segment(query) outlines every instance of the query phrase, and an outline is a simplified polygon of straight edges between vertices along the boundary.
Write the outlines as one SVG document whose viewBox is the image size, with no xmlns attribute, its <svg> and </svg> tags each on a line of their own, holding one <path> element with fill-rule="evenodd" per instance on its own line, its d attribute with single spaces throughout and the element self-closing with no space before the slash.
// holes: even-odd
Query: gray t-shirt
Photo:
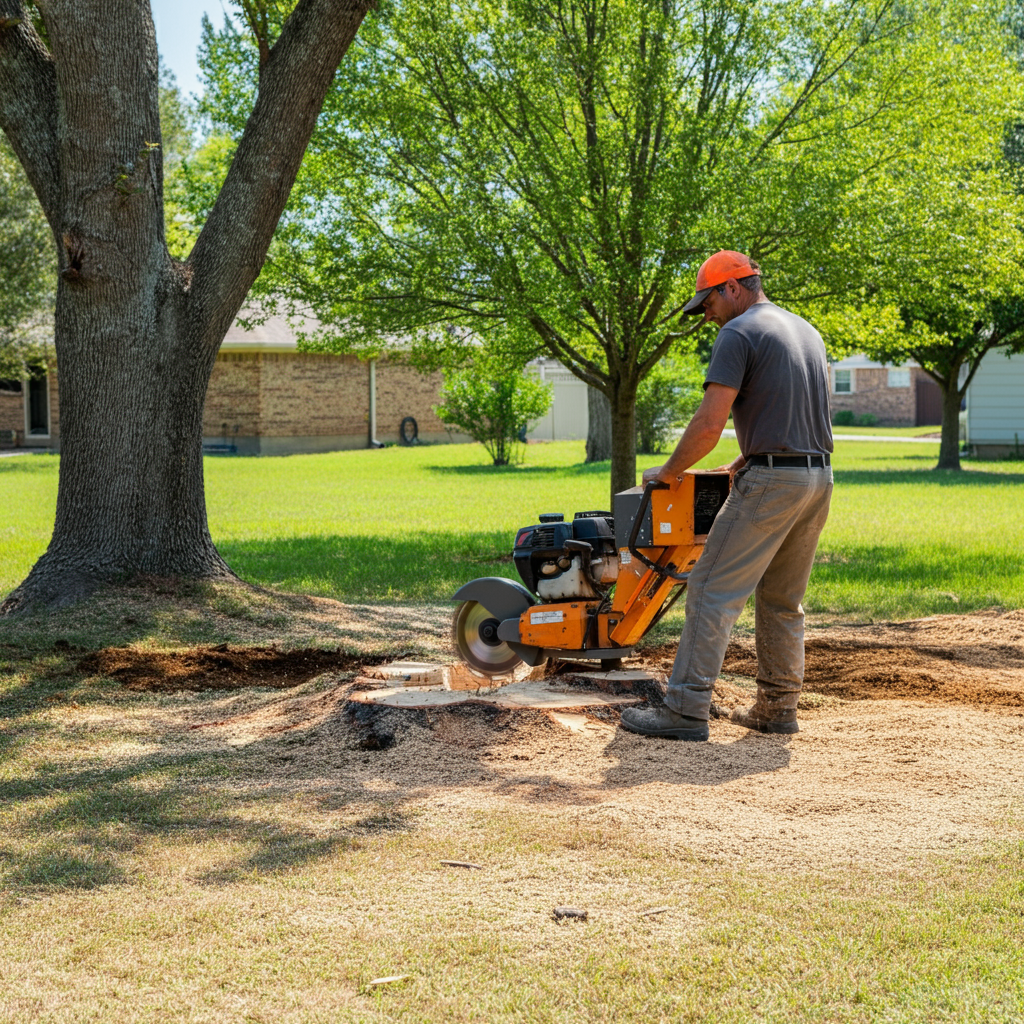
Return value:
<svg viewBox="0 0 1024 1024">
<path fill-rule="evenodd" d="M 733 406 L 733 418 L 741 452 L 746 456 L 767 453 L 832 453 L 833 447 L 829 410 L 827 357 L 819 331 L 803 319 L 771 302 L 756 303 L 720 329 L 712 350 L 704 387 L 713 382 L 734 388 L 739 392 Z"/>
</svg>

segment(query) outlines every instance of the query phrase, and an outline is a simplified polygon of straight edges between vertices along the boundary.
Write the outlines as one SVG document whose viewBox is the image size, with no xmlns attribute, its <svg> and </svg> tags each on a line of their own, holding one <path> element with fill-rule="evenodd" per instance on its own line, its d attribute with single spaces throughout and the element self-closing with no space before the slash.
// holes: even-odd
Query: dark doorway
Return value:
<svg viewBox="0 0 1024 1024">
<path fill-rule="evenodd" d="M 30 379 L 28 383 L 28 434 L 36 436 L 48 436 L 50 432 L 49 427 L 49 411 L 48 378 L 44 377 Z"/>
<path fill-rule="evenodd" d="M 916 415 L 915 426 L 932 425 L 942 425 L 943 399 L 942 391 L 938 384 L 929 378 L 918 377 L 916 388 Z"/>
</svg>

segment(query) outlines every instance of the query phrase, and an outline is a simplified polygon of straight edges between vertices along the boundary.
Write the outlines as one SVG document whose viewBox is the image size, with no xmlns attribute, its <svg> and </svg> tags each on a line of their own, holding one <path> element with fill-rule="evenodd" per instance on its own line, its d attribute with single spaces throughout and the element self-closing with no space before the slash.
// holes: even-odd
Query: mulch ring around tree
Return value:
<svg viewBox="0 0 1024 1024">
<path fill-rule="evenodd" d="M 223 644 L 213 647 L 194 647 L 177 651 L 157 651 L 123 647 L 109 647 L 90 654 L 77 663 L 79 671 L 119 681 L 126 689 L 138 691 L 229 690 L 251 687 L 291 688 L 327 672 L 347 673 L 356 671 L 366 664 L 381 660 L 344 652 L 313 648 L 290 650 L 282 650 L 272 647 L 247 647 Z"/>
</svg>

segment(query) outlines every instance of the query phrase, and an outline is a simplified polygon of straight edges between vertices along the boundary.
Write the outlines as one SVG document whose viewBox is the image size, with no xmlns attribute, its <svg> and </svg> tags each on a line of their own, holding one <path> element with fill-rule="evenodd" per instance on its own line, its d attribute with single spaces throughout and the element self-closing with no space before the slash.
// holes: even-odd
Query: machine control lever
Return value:
<svg viewBox="0 0 1024 1024">
<path fill-rule="evenodd" d="M 567 539 L 564 543 L 563 547 L 565 551 L 585 552 L 589 553 L 593 551 L 593 545 L 588 541 L 573 539 Z"/>
</svg>

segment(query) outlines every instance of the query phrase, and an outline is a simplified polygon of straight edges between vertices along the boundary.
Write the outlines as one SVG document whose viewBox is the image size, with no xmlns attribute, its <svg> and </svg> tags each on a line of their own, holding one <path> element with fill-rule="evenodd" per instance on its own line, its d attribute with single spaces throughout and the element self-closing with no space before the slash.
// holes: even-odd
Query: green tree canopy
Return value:
<svg viewBox="0 0 1024 1024">
<path fill-rule="evenodd" d="M 48 350 L 48 318 L 52 313 L 54 292 L 56 284 L 53 239 L 32 188 L 5 138 L 0 134 L 0 377 L 21 377 L 27 366 L 43 358 Z"/>
<path fill-rule="evenodd" d="M 857 303 L 835 308 L 820 318 L 834 352 L 859 350 L 880 361 L 899 364 L 913 359 L 940 385 L 945 400 L 938 468 L 959 469 L 959 406 L 983 357 L 994 348 L 1005 348 L 1007 352 L 1024 351 L 1024 201 L 1014 188 L 1009 170 L 994 154 L 990 167 L 946 167 L 927 194 L 916 187 L 903 201 L 903 237 L 870 266 Z"/>
<path fill-rule="evenodd" d="M 327 323 L 326 347 L 383 346 L 396 335 L 413 335 L 422 361 L 446 361 L 463 338 L 501 335 L 523 349 L 541 347 L 610 399 L 613 421 L 612 491 L 635 482 L 635 401 L 639 383 L 668 352 L 691 347 L 693 323 L 680 319 L 700 261 L 718 247 L 744 250 L 764 264 L 770 297 L 805 306 L 862 287 L 865 267 L 892 239 L 886 219 L 894 171 L 909 154 L 976 151 L 1003 101 L 1006 61 L 995 9 L 984 3 L 876 0 L 814 5 L 792 0 L 765 5 L 743 0 L 384 0 L 337 79 L 258 288 L 272 300 L 284 293 Z M 247 30 L 231 26 L 206 36 L 207 107 L 216 129 L 237 135 L 258 76 L 258 48 Z"/>
</svg>

